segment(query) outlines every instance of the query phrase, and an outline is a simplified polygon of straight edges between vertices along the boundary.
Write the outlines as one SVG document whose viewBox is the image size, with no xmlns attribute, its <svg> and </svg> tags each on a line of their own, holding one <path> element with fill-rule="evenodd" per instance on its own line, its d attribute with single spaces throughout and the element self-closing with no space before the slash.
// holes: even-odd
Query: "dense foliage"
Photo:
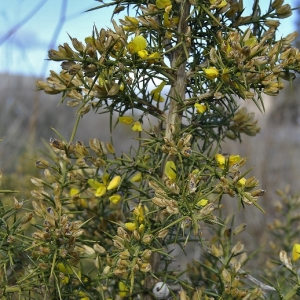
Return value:
<svg viewBox="0 0 300 300">
<path fill-rule="evenodd" d="M 118 22 L 113 20 L 111 29 L 93 27 L 93 36 L 86 36 L 84 43 L 70 36 L 72 46 L 66 43 L 49 52 L 49 59 L 61 62 L 61 73 L 51 72 L 46 82 L 37 81 L 38 88 L 49 94 L 62 94 L 62 102 L 77 109 L 77 120 L 71 137 L 67 139 L 59 135 L 56 139 L 51 139 L 48 157 L 36 160 L 36 167 L 43 171 L 39 177 L 32 177 L 31 181 L 35 188 L 31 192 L 31 198 L 24 203 L 14 198 L 14 206 L 8 206 L 3 202 L 0 211 L 1 219 L 1 251 L 0 292 L 8 299 L 142 299 L 292 299 L 297 294 L 300 280 L 288 254 L 280 248 L 279 264 L 286 272 L 278 272 L 278 280 L 267 268 L 260 273 L 266 277 L 257 279 L 246 271 L 249 264 L 256 268 L 254 259 L 246 254 L 244 245 L 237 239 L 239 233 L 245 230 L 245 223 L 233 228 L 233 217 L 223 212 L 230 209 L 234 198 L 242 210 L 251 204 L 264 213 L 257 200 L 266 192 L 258 187 L 258 180 L 243 169 L 246 159 L 236 154 L 222 154 L 221 142 L 227 138 L 241 141 L 243 133 L 254 137 L 260 130 L 253 114 L 240 106 L 241 100 L 252 101 L 263 111 L 263 94 L 275 96 L 284 88 L 284 82 L 293 80 L 300 69 L 300 52 L 291 45 L 298 33 L 277 39 L 276 32 L 281 20 L 293 14 L 290 5 L 274 0 L 263 14 L 257 1 L 253 2 L 252 10 L 248 16 L 242 1 L 209 0 L 203 1 L 187 1 L 155 0 L 143 4 L 136 1 L 116 1 L 93 8 L 100 9 L 114 5 L 114 19 L 121 10 L 135 13 L 134 17 L 126 16 Z M 97 127 L 87 145 L 74 139 L 81 119 L 90 112 L 111 114 L 111 141 L 102 141 Z M 131 126 L 139 145 L 123 153 L 114 147 L 114 126 Z M 199 260 L 184 262 L 185 248 L 189 254 L 199 251 Z M 295 262 L 299 258 L 300 246 L 295 244 L 292 258 Z M 285 248 L 295 242 L 292 235 Z M 282 232 L 276 236 L 282 244 Z M 15 191 L 1 190 L 6 195 Z M 117 123 L 113 124 L 113 116 L 117 116 Z"/>
</svg>

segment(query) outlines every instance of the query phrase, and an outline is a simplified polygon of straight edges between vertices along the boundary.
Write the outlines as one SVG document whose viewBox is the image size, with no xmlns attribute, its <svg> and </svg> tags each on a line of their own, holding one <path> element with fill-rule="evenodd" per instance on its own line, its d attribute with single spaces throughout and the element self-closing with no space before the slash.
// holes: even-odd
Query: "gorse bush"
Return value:
<svg viewBox="0 0 300 300">
<path fill-rule="evenodd" d="M 297 261 L 300 246 L 293 239 L 284 245 L 285 234 L 274 236 L 273 247 L 281 246 L 270 268 L 278 267 L 282 271 L 272 272 L 267 267 L 257 272 L 264 277 L 257 278 L 248 273 L 248 266 L 259 268 L 252 256 L 247 255 L 245 247 L 239 239 L 239 233 L 245 230 L 245 224 L 233 224 L 234 217 L 225 213 L 235 200 L 241 209 L 247 209 L 248 205 L 256 206 L 259 213 L 264 213 L 258 200 L 265 192 L 245 167 L 246 159 L 235 153 L 222 154 L 221 142 L 228 139 L 241 141 L 243 133 L 254 137 L 260 130 L 254 118 L 254 114 L 239 106 L 239 99 L 252 100 L 263 111 L 263 94 L 276 96 L 300 69 L 300 52 L 290 44 L 298 36 L 295 32 L 277 40 L 276 31 L 280 23 L 278 19 L 289 17 L 292 13 L 290 5 L 277 0 L 271 2 L 266 12 L 262 12 L 258 1 L 251 2 L 252 10 L 248 16 L 242 1 L 209 0 L 203 1 L 186 1 L 157 0 L 144 3 L 136 1 L 118 1 L 102 4 L 92 10 L 114 6 L 114 17 L 123 9 L 135 14 L 113 22 L 111 29 L 93 27 L 92 34 L 82 42 L 70 36 L 71 44 L 65 43 L 49 53 L 49 59 L 61 62 L 61 73 L 51 72 L 46 82 L 37 81 L 38 88 L 49 94 L 62 94 L 62 102 L 77 109 L 77 117 L 71 138 L 62 137 L 57 131 L 57 138 L 50 140 L 49 155 L 36 161 L 36 167 L 42 171 L 41 176 L 31 178 L 32 185 L 31 198 L 23 202 L 14 197 L 14 205 L 1 204 L 1 254 L 0 289 L 3 299 L 265 299 L 294 299 L 299 291 L 300 279 L 288 253 L 295 242 L 292 259 Z M 101 140 L 101 129 L 96 127 L 88 142 L 75 141 L 76 131 L 81 121 L 91 110 L 99 114 L 110 113 L 111 141 Z M 121 153 L 114 145 L 114 126 L 130 126 L 136 134 L 137 145 Z M 183 262 L 185 256 L 198 251 L 200 255 L 197 261 Z M 13 198 L 7 194 L 15 191 L 1 190 L 7 200 Z"/>
</svg>

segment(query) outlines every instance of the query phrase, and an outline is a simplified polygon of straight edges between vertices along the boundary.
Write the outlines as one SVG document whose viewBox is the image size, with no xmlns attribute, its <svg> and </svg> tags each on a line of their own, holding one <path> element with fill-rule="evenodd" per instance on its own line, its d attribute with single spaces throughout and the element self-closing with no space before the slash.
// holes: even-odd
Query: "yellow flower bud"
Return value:
<svg viewBox="0 0 300 300">
<path fill-rule="evenodd" d="M 109 197 L 110 202 L 115 205 L 116 205 L 120 202 L 121 198 L 121 195 L 117 194 L 113 194 L 113 195 Z"/>
<path fill-rule="evenodd" d="M 106 194 L 106 188 L 104 184 L 101 185 L 103 186 L 98 187 L 95 193 L 96 198 L 97 197 L 100 197 Z"/>
<path fill-rule="evenodd" d="M 115 176 L 111 181 L 108 186 L 107 189 L 108 190 L 116 189 L 119 185 L 121 180 L 121 177 L 119 176 Z"/>
<path fill-rule="evenodd" d="M 141 182 L 142 178 L 142 176 L 141 172 L 138 172 L 135 174 L 134 175 L 130 180 L 132 182 Z"/>
<path fill-rule="evenodd" d="M 224 167 L 226 160 L 225 156 L 224 156 L 221 154 L 216 154 L 215 157 L 216 162 L 217 160 L 218 165 L 220 168 L 224 168 Z"/>
<path fill-rule="evenodd" d="M 65 274 L 73 274 L 74 272 L 70 266 L 64 264 L 64 263 L 61 262 L 57 264 L 56 267 L 59 271 Z"/>
<path fill-rule="evenodd" d="M 157 8 L 162 9 L 166 8 L 166 7 L 171 5 L 172 4 L 170 0 L 156 0 L 156 4 Z"/>
<path fill-rule="evenodd" d="M 164 81 L 160 83 L 159 86 L 151 91 L 150 94 L 152 97 L 154 101 L 159 102 L 163 102 L 165 100 L 160 94 L 163 88 L 166 84 L 166 82 Z"/>
<path fill-rule="evenodd" d="M 143 59 L 147 58 L 148 54 L 149 53 L 145 50 L 142 50 L 138 51 L 138 56 Z"/>
<path fill-rule="evenodd" d="M 134 26 L 138 26 L 139 24 L 139 20 L 133 17 L 127 16 L 125 16 L 125 20 L 132 24 Z"/>
<path fill-rule="evenodd" d="M 214 67 L 210 67 L 208 68 L 204 68 L 203 70 L 208 79 L 212 80 L 218 77 L 219 75 L 219 71 Z"/>
<path fill-rule="evenodd" d="M 167 161 L 165 167 L 165 173 L 167 177 L 171 180 L 175 181 L 176 179 L 176 166 L 174 162 L 172 161 Z"/>
<path fill-rule="evenodd" d="M 293 261 L 297 261 L 300 257 L 300 244 L 294 244 L 292 251 L 292 259 Z"/>
<path fill-rule="evenodd" d="M 242 177 L 244 178 L 241 178 L 238 182 L 239 185 L 241 186 L 245 186 L 246 180 L 246 178 Z"/>
<path fill-rule="evenodd" d="M 208 200 L 206 199 L 200 199 L 202 200 L 198 201 L 196 205 L 198 206 L 202 206 L 203 207 L 207 205 L 208 204 Z"/>
<path fill-rule="evenodd" d="M 143 130 L 142 127 L 141 123 L 138 121 L 136 121 L 132 126 L 132 130 L 136 132 L 141 132 Z"/>
<path fill-rule="evenodd" d="M 205 104 L 203 104 L 195 103 L 194 107 L 196 108 L 197 113 L 202 114 L 206 111 L 207 108 Z"/>
<path fill-rule="evenodd" d="M 126 229 L 130 231 L 134 231 L 136 228 L 136 224 L 132 222 L 129 222 L 125 223 L 125 225 Z"/>
<path fill-rule="evenodd" d="M 122 299 L 129 295 L 130 290 L 129 287 L 127 287 L 121 280 L 119 283 L 119 295 L 121 299 L 122 297 Z"/>
<path fill-rule="evenodd" d="M 131 125 L 134 121 L 134 119 L 130 116 L 120 116 L 119 118 L 119 122 L 127 125 Z"/>
</svg>

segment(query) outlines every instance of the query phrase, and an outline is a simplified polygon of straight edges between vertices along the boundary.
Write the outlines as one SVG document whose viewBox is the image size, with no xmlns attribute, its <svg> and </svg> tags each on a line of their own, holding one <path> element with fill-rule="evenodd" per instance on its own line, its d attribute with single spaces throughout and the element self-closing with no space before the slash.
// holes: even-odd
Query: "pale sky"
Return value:
<svg viewBox="0 0 300 300">
<path fill-rule="evenodd" d="M 47 62 L 47 51 L 52 48 L 56 50 L 58 45 L 67 42 L 71 44 L 67 33 L 76 38 L 83 41 L 85 37 L 91 35 L 94 23 L 98 29 L 110 27 L 111 9 L 98 10 L 85 13 L 84 11 L 90 8 L 100 5 L 102 3 L 90 0 L 0 0 L 0 73 L 19 74 L 23 74 L 29 76 L 47 76 L 51 68 L 59 72 L 59 63 Z M 282 25 L 279 31 L 279 36 L 284 36 L 295 30 L 294 25 L 294 18 L 280 20 Z M 244 6 L 250 8 L 253 4 L 253 0 L 244 0 Z M 269 1 L 261 0 L 261 4 L 268 5 Z M 123 15 L 118 15 L 113 18 L 117 21 Z M 292 5 L 292 0 L 288 0 L 284 2 Z M 53 38 L 55 32 L 59 32 L 56 39 Z M 24 21 L 25 25 L 17 26 Z M 60 18 L 64 19 L 60 24 Z M 31 18 L 29 14 L 34 14 Z M 32 13 L 37 10 L 35 14 Z"/>
</svg>

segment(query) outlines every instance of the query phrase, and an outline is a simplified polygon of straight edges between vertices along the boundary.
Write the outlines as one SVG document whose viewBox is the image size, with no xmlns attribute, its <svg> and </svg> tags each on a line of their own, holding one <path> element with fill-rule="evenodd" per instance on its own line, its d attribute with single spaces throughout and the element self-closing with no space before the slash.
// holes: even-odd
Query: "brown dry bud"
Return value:
<svg viewBox="0 0 300 300">
<path fill-rule="evenodd" d="M 104 254 L 106 252 L 105 248 L 99 245 L 99 244 L 95 244 L 94 243 L 93 248 L 97 253 Z"/>
<path fill-rule="evenodd" d="M 39 159 L 41 160 L 37 160 L 36 163 L 35 162 L 37 168 L 41 169 L 45 169 L 49 167 L 49 162 L 43 159 Z"/>
<path fill-rule="evenodd" d="M 244 250 L 244 246 L 241 242 L 237 242 L 237 244 L 232 248 L 231 252 L 234 256 L 235 255 L 243 251 Z"/>
<path fill-rule="evenodd" d="M 148 244 L 151 243 L 152 239 L 153 239 L 153 235 L 149 234 L 145 234 L 142 239 L 142 241 L 144 244 Z"/>
<path fill-rule="evenodd" d="M 269 27 L 273 27 L 275 28 L 279 27 L 280 23 L 278 20 L 266 20 L 265 22 L 264 20 L 264 24 Z"/>
<path fill-rule="evenodd" d="M 18 201 L 16 197 L 14 197 L 14 209 L 17 210 L 21 209 L 23 206 L 23 201 L 21 202 Z"/>
<path fill-rule="evenodd" d="M 25 215 L 21 218 L 20 222 L 21 224 L 25 224 L 30 221 L 33 217 L 33 213 L 31 212 L 27 213 L 25 213 Z"/>
<path fill-rule="evenodd" d="M 160 230 L 157 235 L 157 237 L 162 239 L 166 237 L 169 231 L 168 229 L 162 229 L 164 230 Z"/>
<path fill-rule="evenodd" d="M 73 38 L 70 36 L 69 36 L 71 40 L 73 46 L 78 52 L 83 53 L 83 52 L 85 48 L 83 44 L 75 38 Z"/>
<path fill-rule="evenodd" d="M 122 259 L 129 259 L 130 257 L 131 256 L 129 251 L 128 250 L 128 249 L 123 250 L 125 251 L 120 252 L 119 257 Z"/>
<path fill-rule="evenodd" d="M 292 13 L 291 6 L 288 4 L 286 4 L 276 9 L 276 13 L 278 18 L 286 18 L 292 15 Z"/>
<path fill-rule="evenodd" d="M 140 267 L 140 271 L 144 273 L 150 272 L 151 270 L 151 264 L 149 263 L 143 263 Z"/>
<path fill-rule="evenodd" d="M 113 239 L 113 244 L 115 248 L 116 246 L 116 248 L 121 250 L 124 249 L 124 245 L 118 240 L 117 239 Z"/>
</svg>

